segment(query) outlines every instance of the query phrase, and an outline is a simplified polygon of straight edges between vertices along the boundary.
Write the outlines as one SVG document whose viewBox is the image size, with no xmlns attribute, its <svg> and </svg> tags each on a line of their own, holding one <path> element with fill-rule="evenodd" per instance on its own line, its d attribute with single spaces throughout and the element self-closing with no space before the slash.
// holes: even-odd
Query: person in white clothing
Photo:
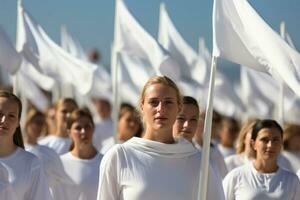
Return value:
<svg viewBox="0 0 300 200">
<path fill-rule="evenodd" d="M 100 97 L 93 97 L 92 99 L 96 110 L 97 112 L 95 117 L 94 115 L 95 128 L 95 132 L 93 137 L 93 141 L 94 145 L 101 154 L 105 154 L 109 148 L 110 149 L 115 143 L 114 135 L 113 131 L 114 125 L 111 116 L 111 105 L 108 99 L 107 99 Z"/>
<path fill-rule="evenodd" d="M 24 150 L 24 145 L 20 127 L 20 121 L 22 106 L 20 99 L 12 93 L 4 91 L 0 91 L 0 163 L 8 171 L 8 179 L 15 196 L 19 200 L 46 200 L 51 199 L 49 188 L 42 166 L 38 158 L 32 154 Z"/>
<path fill-rule="evenodd" d="M 256 119 L 250 119 L 244 123 L 241 129 L 237 140 L 236 147 L 236 154 L 229 156 L 225 159 L 225 161 L 228 171 L 230 171 L 235 168 L 248 163 L 252 161 L 255 157 L 255 153 L 252 147 L 251 146 L 251 137 L 252 129 L 254 125 L 258 120 Z M 292 171 L 292 168 L 290 162 L 281 153 L 278 157 L 278 161 L 277 161 L 279 166 L 287 170 Z"/>
<path fill-rule="evenodd" d="M 52 149 L 59 155 L 61 155 L 67 153 L 69 149 L 71 142 L 66 127 L 68 117 L 72 111 L 78 108 L 77 104 L 74 99 L 68 98 L 62 98 L 57 102 L 56 107 L 55 116 L 56 126 L 56 130 L 54 134 L 53 135 L 51 134 L 42 139 L 38 142 L 40 145 L 44 145 Z"/>
<path fill-rule="evenodd" d="M 295 124 L 285 124 L 284 128 L 283 141 L 284 150 L 282 153 L 282 154 L 291 164 L 293 172 L 296 173 L 300 168 L 300 126 Z"/>
<path fill-rule="evenodd" d="M 255 160 L 245 165 L 238 167 L 227 174 L 223 181 L 223 184 L 226 200 L 265 200 L 273 199 L 300 200 L 300 182 L 295 174 L 280 167 L 276 162 L 281 150 L 283 142 L 282 129 L 276 121 L 272 120 L 258 120 L 255 124 L 251 133 L 251 145 L 255 152 Z"/>
<path fill-rule="evenodd" d="M 0 199 L 5 200 L 17 200 L 17 198 L 16 198 L 13 190 L 11 185 L 9 181 L 9 176 L 8 172 L 4 166 L 0 163 Z"/>
<path fill-rule="evenodd" d="M 52 149 L 46 146 L 40 145 L 37 142 L 45 127 L 45 117 L 43 113 L 38 111 L 32 108 L 27 112 L 24 127 L 25 135 L 24 133 L 25 145 L 25 149 L 30 152 L 37 156 L 41 161 L 43 165 L 45 173 L 47 177 L 50 188 L 56 185 L 63 183 L 68 183 L 72 181 L 68 177 L 65 172 L 61 161 L 57 153 Z"/>
<path fill-rule="evenodd" d="M 184 199 L 197 200 L 198 190 L 199 173 L 201 161 L 201 154 L 190 142 L 184 139 L 175 142 L 172 133 L 173 125 L 180 110 L 182 105 L 182 99 L 179 91 L 175 83 L 167 77 L 163 76 L 157 76 L 149 79 L 142 91 L 140 102 L 140 108 L 145 126 L 145 131 L 142 138 L 134 137 L 122 144 L 118 144 L 111 148 L 104 156 L 100 166 L 100 178 L 97 200 L 169 200 L 180 200 Z M 211 169 L 209 171 L 207 199 L 224 199 L 222 186 Z"/>
<path fill-rule="evenodd" d="M 211 141 L 210 148 L 210 162 L 212 167 L 215 171 L 217 175 L 223 179 L 226 175 L 228 171 L 225 164 L 224 159 L 222 155 L 219 151 L 215 144 L 212 142 Z M 195 135 L 193 139 L 193 143 L 196 148 L 201 151 L 203 142 L 203 135 L 204 127 L 205 113 L 203 112 L 201 112 Z M 215 123 L 213 118 L 213 124 Z M 212 125 L 215 127 L 216 127 L 216 125 Z"/>
<path fill-rule="evenodd" d="M 61 156 L 62 163 L 67 174 L 73 182 L 73 184 L 66 184 L 60 185 L 52 190 L 53 195 L 55 200 L 92 200 L 96 199 L 99 180 L 99 166 L 103 155 L 98 153 L 92 142 L 92 138 L 94 130 L 94 125 L 92 117 L 90 113 L 86 111 L 81 109 L 77 109 L 71 113 L 68 123 L 67 128 L 69 133 L 72 140 L 72 144 L 69 152 Z"/>
</svg>

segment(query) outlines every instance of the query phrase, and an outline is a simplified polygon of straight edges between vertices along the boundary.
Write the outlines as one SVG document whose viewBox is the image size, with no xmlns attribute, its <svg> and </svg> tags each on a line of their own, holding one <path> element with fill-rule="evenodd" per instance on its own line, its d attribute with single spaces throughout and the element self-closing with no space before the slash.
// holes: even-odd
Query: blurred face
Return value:
<svg viewBox="0 0 300 200">
<path fill-rule="evenodd" d="M 221 144 L 227 147 L 233 147 L 234 145 L 234 143 L 237 137 L 238 130 L 235 124 L 228 120 L 226 120 L 222 122 L 222 126 L 220 130 L 220 134 L 219 135 Z"/>
<path fill-rule="evenodd" d="M 34 138 L 38 138 L 41 134 L 45 127 L 45 119 L 43 115 L 35 115 L 27 125 L 26 128 L 26 132 L 28 136 L 30 136 Z"/>
<path fill-rule="evenodd" d="M 134 112 L 128 111 L 126 112 L 125 112 L 119 120 L 118 127 L 118 139 L 122 141 L 125 141 L 129 139 L 134 136 L 137 132 L 139 128 L 139 120 L 137 116 Z"/>
<path fill-rule="evenodd" d="M 74 111 L 77 107 L 77 106 L 70 102 L 62 102 L 64 103 L 60 104 L 55 114 L 56 114 L 56 117 L 57 127 L 66 127 L 66 123 L 68 118 L 72 111 Z"/>
<path fill-rule="evenodd" d="M 94 99 L 93 101 L 96 108 L 97 112 L 101 118 L 102 119 L 108 119 L 106 118 L 110 117 L 111 109 L 109 102 L 105 101 L 107 100 L 99 99 Z"/>
<path fill-rule="evenodd" d="M 259 131 L 256 139 L 251 141 L 253 148 L 256 152 L 256 159 L 267 160 L 277 160 L 277 158 L 281 150 L 283 140 L 281 134 L 279 130 L 275 128 L 264 128 Z"/>
<path fill-rule="evenodd" d="M 83 117 L 78 118 L 71 126 L 69 133 L 71 138 L 74 142 L 75 148 L 76 146 L 78 147 L 84 145 L 91 145 L 92 143 L 93 134 L 94 130 L 94 127 L 91 121 L 88 117 L 83 116 Z"/>
<path fill-rule="evenodd" d="M 176 137 L 183 137 L 188 140 L 191 141 L 196 131 L 198 122 L 199 114 L 198 108 L 194 105 L 190 104 L 183 104 L 181 111 L 177 117 L 173 127 L 173 136 Z"/>
<path fill-rule="evenodd" d="M 8 99 L 4 97 L 0 97 L 0 137 L 11 138 L 12 140 L 13 136 L 13 135 L 16 129 L 19 125 L 19 118 L 18 120 L 19 108 L 17 102 L 11 101 Z"/>
<path fill-rule="evenodd" d="M 146 125 L 146 129 L 150 129 L 154 131 L 170 130 L 171 132 L 174 123 L 178 114 L 180 108 L 177 102 L 177 98 L 175 90 L 169 86 L 161 84 L 153 84 L 148 87 L 145 92 L 144 99 L 141 105 L 141 111 L 143 115 Z M 172 132 L 169 137 L 172 137 Z"/>
</svg>

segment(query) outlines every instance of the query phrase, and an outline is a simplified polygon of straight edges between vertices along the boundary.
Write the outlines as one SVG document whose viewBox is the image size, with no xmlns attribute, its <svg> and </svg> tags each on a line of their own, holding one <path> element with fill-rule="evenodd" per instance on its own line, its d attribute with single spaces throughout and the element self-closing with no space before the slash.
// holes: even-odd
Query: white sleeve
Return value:
<svg viewBox="0 0 300 200">
<path fill-rule="evenodd" d="M 300 198 L 300 182 L 298 178 L 295 182 L 295 188 L 294 192 L 295 190 L 294 198 L 292 199 L 296 200 L 299 200 Z"/>
<path fill-rule="evenodd" d="M 98 192 L 97 196 L 97 200 L 119 200 L 120 198 L 120 192 L 121 194 L 119 183 L 119 172 L 120 166 L 118 149 L 119 145 L 116 145 L 110 149 L 104 156 L 102 160 L 100 165 L 99 180 Z"/>
<path fill-rule="evenodd" d="M 29 188 L 29 190 L 25 193 L 24 200 L 42 200 L 40 199 L 47 200 L 51 200 L 52 198 L 50 194 L 50 192 L 48 182 L 40 162 L 38 158 L 36 157 L 33 161 L 31 169 L 31 181 Z"/>
<path fill-rule="evenodd" d="M 226 200 L 234 200 L 235 198 L 234 192 L 234 188 L 236 183 L 236 179 L 235 175 L 236 170 L 229 172 L 225 177 L 223 180 L 223 186 L 225 197 Z"/>
<path fill-rule="evenodd" d="M 218 175 L 216 175 L 216 173 L 209 165 L 208 181 L 207 190 L 207 194 L 206 199 L 221 200 L 225 200 L 224 193 L 222 185 L 222 178 Z"/>
</svg>

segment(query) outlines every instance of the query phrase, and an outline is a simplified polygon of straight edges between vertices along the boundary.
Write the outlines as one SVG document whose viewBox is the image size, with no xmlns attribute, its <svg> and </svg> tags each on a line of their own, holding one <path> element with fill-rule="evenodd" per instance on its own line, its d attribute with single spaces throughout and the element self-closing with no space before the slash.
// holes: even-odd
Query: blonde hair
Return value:
<svg viewBox="0 0 300 200">
<path fill-rule="evenodd" d="M 293 137 L 299 134 L 300 134 L 300 126 L 296 124 L 287 124 L 284 126 L 283 141 L 284 149 L 289 151 L 290 150 L 289 143 L 290 140 L 294 138 Z"/>
<path fill-rule="evenodd" d="M 146 90 L 152 85 L 156 84 L 160 84 L 171 87 L 172 88 L 175 90 L 177 101 L 178 105 L 182 105 L 182 97 L 179 89 L 175 83 L 169 78 L 166 76 L 155 76 L 151 78 L 146 82 L 146 83 L 143 88 L 140 98 L 139 103 L 139 105 L 142 105 L 144 103 L 145 95 Z"/>
<path fill-rule="evenodd" d="M 236 145 L 236 153 L 239 154 L 243 153 L 245 150 L 245 141 L 244 143 L 247 133 L 251 130 L 258 120 L 256 119 L 251 119 L 247 121 L 246 121 L 241 128 L 239 133 Z"/>
</svg>

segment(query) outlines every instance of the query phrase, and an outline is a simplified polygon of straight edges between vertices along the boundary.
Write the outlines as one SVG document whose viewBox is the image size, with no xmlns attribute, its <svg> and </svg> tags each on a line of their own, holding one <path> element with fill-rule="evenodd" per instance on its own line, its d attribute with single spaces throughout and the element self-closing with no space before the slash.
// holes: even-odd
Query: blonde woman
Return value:
<svg viewBox="0 0 300 200">
<path fill-rule="evenodd" d="M 182 101 L 180 93 L 175 83 L 167 77 L 163 76 L 157 76 L 150 79 L 145 85 L 142 91 L 140 101 L 140 108 L 145 126 L 145 130 L 142 138 L 134 137 L 122 144 L 118 144 L 113 147 L 105 154 L 100 167 L 100 179 L 97 200 L 164 200 L 168 199 L 177 200 L 187 199 L 192 200 L 197 200 L 199 173 L 201 156 L 198 150 L 187 140 L 175 141 L 172 134 L 173 125 L 177 117 L 182 105 Z M 209 177 L 207 199 L 224 199 L 221 183 L 217 183 L 215 175 L 210 170 Z"/>
</svg>

